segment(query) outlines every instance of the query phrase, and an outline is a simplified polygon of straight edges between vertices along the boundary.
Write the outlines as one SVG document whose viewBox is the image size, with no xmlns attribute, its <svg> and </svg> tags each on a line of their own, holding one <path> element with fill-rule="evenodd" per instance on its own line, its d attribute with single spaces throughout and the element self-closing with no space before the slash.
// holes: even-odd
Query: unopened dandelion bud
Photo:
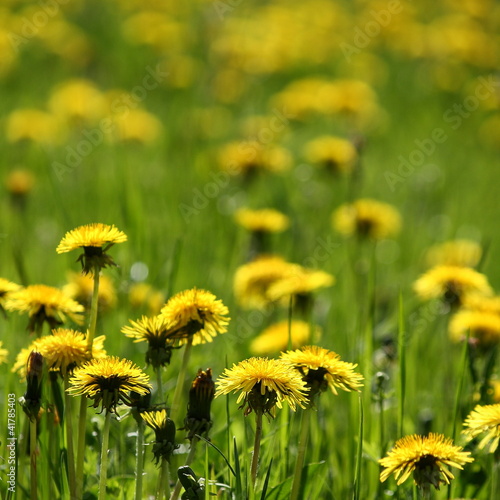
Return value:
<svg viewBox="0 0 500 500">
<path fill-rule="evenodd" d="M 163 458 L 170 462 L 170 458 L 174 451 L 179 446 L 175 444 L 176 425 L 167 415 L 167 411 L 163 409 L 161 410 L 153 410 L 142 413 L 142 417 L 148 426 L 152 428 L 155 432 L 155 440 L 153 446 L 153 452 L 157 465 Z"/>
<path fill-rule="evenodd" d="M 188 439 L 192 440 L 196 434 L 206 436 L 212 426 L 212 422 L 210 414 L 211 404 L 215 394 L 215 384 L 212 379 L 212 372 L 210 367 L 205 371 L 199 370 L 193 382 L 189 392 L 189 400 L 185 422 L 185 427 L 188 431 Z"/>
<path fill-rule="evenodd" d="M 24 411 L 33 422 L 38 417 L 41 405 L 42 390 L 43 362 L 43 358 L 42 354 L 36 351 L 32 351 L 28 359 L 27 368 L 27 391 L 20 401 Z"/>
</svg>

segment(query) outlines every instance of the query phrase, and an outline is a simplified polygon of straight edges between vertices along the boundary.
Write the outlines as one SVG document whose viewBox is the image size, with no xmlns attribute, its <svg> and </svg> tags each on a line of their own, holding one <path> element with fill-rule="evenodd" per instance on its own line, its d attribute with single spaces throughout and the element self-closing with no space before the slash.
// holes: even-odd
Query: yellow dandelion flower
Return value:
<svg viewBox="0 0 500 500">
<path fill-rule="evenodd" d="M 33 174 L 28 170 L 19 168 L 12 170 L 6 179 L 5 184 L 7 189 L 11 195 L 19 197 L 23 197 L 27 195 L 32 189 L 35 183 L 35 179 Z"/>
<path fill-rule="evenodd" d="M 288 170 L 291 166 L 292 162 L 290 153 L 285 149 L 279 146 L 274 145 L 264 146 L 259 141 L 241 141 L 227 144 L 221 150 L 219 154 L 219 165 L 222 170 L 243 175 L 250 175 L 259 171 L 282 172 Z"/>
<path fill-rule="evenodd" d="M 462 305 L 464 309 L 472 311 L 484 312 L 489 313 L 500 315 L 500 296 L 486 296 L 479 293 L 469 293 L 463 297 Z"/>
<path fill-rule="evenodd" d="M 233 283 L 234 293 L 239 304 L 243 307 L 249 309 L 255 308 L 262 309 L 269 305 L 272 301 L 268 294 L 269 287 L 278 280 L 290 274 L 290 270 L 297 266 L 285 261 L 282 257 L 270 255 L 265 255 L 239 267 L 236 271 Z"/>
<path fill-rule="evenodd" d="M 132 402 L 129 394 L 132 390 L 136 394 L 143 396 L 151 392 L 151 387 L 148 376 L 131 361 L 113 356 L 91 360 L 74 370 L 68 391 L 72 396 L 79 396 L 84 395 L 95 402 L 92 407 L 96 408 L 102 405 L 101 411 L 105 409 L 114 413 L 118 404 L 122 403 L 130 406 Z"/>
<path fill-rule="evenodd" d="M 431 433 L 427 436 L 411 435 L 399 439 L 385 457 L 378 461 L 385 468 L 379 476 L 382 483 L 393 473 L 398 485 L 402 484 L 413 474 L 414 481 L 419 487 L 426 488 L 431 484 L 438 490 L 441 483 L 448 484 L 455 477 L 446 466 L 462 469 L 463 464 L 473 462 L 473 458 L 469 456 L 471 452 L 464 452 L 462 447 L 453 445 L 452 440 L 441 434 Z"/>
<path fill-rule="evenodd" d="M 473 267 L 477 266 L 481 259 L 482 255 L 482 248 L 477 242 L 463 239 L 459 239 L 438 244 L 433 246 L 428 249 L 425 255 L 426 264 L 430 267 L 434 267 L 439 265 L 468 267 Z"/>
<path fill-rule="evenodd" d="M 5 302 L 8 300 L 10 294 L 15 291 L 20 290 L 21 286 L 6 279 L 0 277 L 0 311 L 4 311 Z"/>
<path fill-rule="evenodd" d="M 130 304 L 133 308 L 138 308 L 146 305 L 150 315 L 155 315 L 159 314 L 161 309 L 165 303 L 165 297 L 163 293 L 146 283 L 135 283 L 130 287 L 128 296 Z"/>
<path fill-rule="evenodd" d="M 319 326 L 311 327 L 307 322 L 299 320 L 294 320 L 290 323 L 287 319 L 269 326 L 250 343 L 250 351 L 254 354 L 258 356 L 275 354 L 287 349 L 289 338 L 289 334 L 291 334 L 291 340 L 292 348 L 297 348 L 305 344 L 318 341 L 321 336 L 321 330 Z"/>
<path fill-rule="evenodd" d="M 11 373 L 18 373 L 22 381 L 26 378 L 26 369 L 29 356 L 32 351 L 36 351 L 36 341 L 34 341 L 26 348 L 21 349 L 21 351 L 17 354 L 16 359 L 11 369 Z"/>
<path fill-rule="evenodd" d="M 352 203 L 340 206 L 332 215 L 332 223 L 334 228 L 340 233 L 346 236 L 351 236 L 356 235 L 363 238 L 383 239 L 395 235 L 399 232 L 401 225 L 401 217 L 398 211 L 390 205 L 370 199 L 358 199 Z"/>
<path fill-rule="evenodd" d="M 121 331 L 128 337 L 134 339 L 134 342 L 148 342 L 149 346 L 146 356 L 146 363 L 151 365 L 156 368 L 160 366 L 164 366 L 169 364 L 171 358 L 172 350 L 179 340 L 175 333 L 171 337 L 172 331 L 169 327 L 169 323 L 164 316 L 159 315 L 152 317 L 143 316 L 140 320 L 136 321 L 130 320 L 131 326 L 124 326 Z"/>
<path fill-rule="evenodd" d="M 0 364 L 6 363 L 7 361 L 8 354 L 8 350 L 3 348 L 3 341 L 0 341 Z"/>
<path fill-rule="evenodd" d="M 162 122 L 152 114 L 142 109 L 127 109 L 127 111 L 114 116 L 113 119 L 115 136 L 117 141 L 144 144 L 150 144 L 155 142 L 160 136 L 163 130 Z"/>
<path fill-rule="evenodd" d="M 72 272 L 68 274 L 68 282 L 63 288 L 63 292 L 73 299 L 83 304 L 89 309 L 93 293 L 94 281 L 89 275 Z M 101 275 L 99 280 L 98 299 L 98 303 L 99 311 L 104 312 L 114 308 L 117 302 L 117 297 L 115 288 L 111 279 L 105 275 Z"/>
<path fill-rule="evenodd" d="M 41 144 L 55 145 L 60 143 L 62 138 L 61 133 L 61 127 L 57 118 L 51 114 L 37 109 L 18 109 L 9 114 L 7 118 L 6 129 L 6 135 L 8 142 L 16 142 L 24 140 L 29 140 Z"/>
<path fill-rule="evenodd" d="M 215 397 L 226 394 L 242 391 L 236 403 L 243 401 L 241 408 L 248 407 L 243 411 L 246 416 L 252 411 L 262 414 L 266 413 L 274 418 L 275 413 L 275 407 L 282 408 L 282 402 L 286 401 L 295 412 L 297 404 L 304 409 L 307 402 L 307 388 L 299 373 L 282 360 L 254 357 L 233 365 L 229 370 L 227 367 L 216 383 L 217 389 Z"/>
<path fill-rule="evenodd" d="M 363 376 L 355 372 L 356 364 L 349 363 L 341 360 L 340 356 L 334 352 L 317 346 L 306 346 L 294 351 L 287 351 L 281 355 L 281 359 L 293 366 L 300 373 L 310 390 L 308 395 L 310 403 L 313 403 L 314 397 L 321 392 L 324 392 L 329 386 L 334 395 L 338 394 L 336 389 L 339 388 L 345 391 L 357 390 L 364 385 L 362 384 Z"/>
<path fill-rule="evenodd" d="M 66 316 L 76 323 L 81 324 L 83 320 L 84 307 L 69 297 L 60 290 L 49 286 L 37 284 L 29 286 L 10 293 L 5 305 L 6 310 L 29 314 L 30 319 L 28 327 L 31 331 L 35 331 L 37 327 L 41 327 L 45 320 L 53 329 L 66 321 Z"/>
<path fill-rule="evenodd" d="M 90 273 L 95 266 L 100 269 L 109 266 L 116 266 L 112 258 L 105 253 L 114 244 L 127 241 L 127 236 L 122 231 L 118 230 L 115 226 L 111 226 L 100 223 L 93 223 L 79 227 L 66 233 L 56 249 L 56 252 L 60 254 L 80 248 L 84 248 L 84 253 L 76 260 L 82 262 L 82 267 L 85 274 Z"/>
<path fill-rule="evenodd" d="M 352 171 L 355 165 L 358 155 L 357 151 L 353 144 L 348 140 L 332 136 L 321 136 L 307 143 L 305 147 L 305 158 L 310 162 L 317 165 L 322 166 L 333 173 L 348 173 Z"/>
<path fill-rule="evenodd" d="M 470 339 L 473 343 L 477 343 L 479 347 L 486 348 L 492 347 L 500 342 L 500 315 L 495 313 L 469 310 L 459 310 L 451 319 L 449 325 L 449 333 L 452 340 L 458 342 L 465 339 L 470 331 Z"/>
<path fill-rule="evenodd" d="M 201 289 L 194 288 L 179 293 L 170 298 L 162 309 L 160 314 L 167 322 L 171 338 L 177 338 L 180 344 L 187 343 L 191 337 L 193 345 L 201 344 L 207 342 L 211 342 L 213 337 L 226 332 L 230 318 L 228 317 L 229 311 L 227 307 L 216 296 L 209 292 Z"/>
<path fill-rule="evenodd" d="M 43 336 L 35 342 L 35 349 L 42 354 L 48 367 L 53 370 L 59 370 L 64 373 L 84 363 L 89 360 L 89 355 L 87 347 L 88 343 L 88 332 L 85 334 L 74 330 L 62 328 L 52 330 L 52 335 Z M 106 353 L 103 346 L 105 335 L 94 338 L 92 348 L 92 358 L 99 359 L 105 357 Z"/>
<path fill-rule="evenodd" d="M 239 225 L 248 230 L 253 232 L 274 233 L 281 232 L 288 228 L 290 223 L 289 218 L 277 210 L 271 209 L 267 209 L 253 210 L 245 208 L 241 208 L 235 214 L 235 220 Z"/>
<path fill-rule="evenodd" d="M 415 282 L 413 288 L 417 295 L 423 300 L 427 300 L 440 298 L 452 304 L 462 304 L 463 299 L 467 294 L 474 293 L 478 293 L 484 295 L 492 295 L 492 290 L 486 276 L 470 268 L 454 266 L 436 266 L 425 273 Z"/>
<path fill-rule="evenodd" d="M 267 291 L 268 297 L 272 300 L 278 300 L 287 299 L 291 296 L 299 296 L 308 295 L 322 288 L 332 286 L 335 282 L 335 278 L 330 274 L 320 270 L 308 269 L 297 265 L 290 269 L 290 272 L 270 285 Z"/>
<path fill-rule="evenodd" d="M 140 414 L 145 423 L 155 431 L 155 441 L 153 445 L 153 453 L 157 464 L 164 457 L 168 462 L 174 450 L 179 447 L 175 443 L 176 426 L 174 422 L 169 418 L 165 409 L 161 409 L 159 410 L 153 410 L 142 412 Z"/>
<path fill-rule="evenodd" d="M 467 437 L 470 440 L 484 434 L 478 445 L 480 449 L 487 448 L 489 453 L 494 453 L 498 448 L 500 440 L 500 404 L 494 404 L 492 405 L 477 405 L 465 420 L 464 425 L 465 429 L 462 431 Z"/>
</svg>

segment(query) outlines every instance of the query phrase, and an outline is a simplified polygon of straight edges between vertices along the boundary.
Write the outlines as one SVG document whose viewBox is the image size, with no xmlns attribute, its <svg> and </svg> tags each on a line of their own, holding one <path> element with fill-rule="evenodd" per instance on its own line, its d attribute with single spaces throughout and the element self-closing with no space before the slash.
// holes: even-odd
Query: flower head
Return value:
<svg viewBox="0 0 500 500">
<path fill-rule="evenodd" d="M 21 286 L 6 279 L 0 277 L 0 311 L 5 312 L 4 309 L 5 302 L 6 302 L 12 292 L 19 290 Z"/>
<path fill-rule="evenodd" d="M 251 411 L 267 414 L 274 418 L 275 407 L 281 408 L 283 400 L 287 402 L 294 411 L 298 405 L 304 408 L 307 401 L 307 389 L 299 373 L 282 360 L 254 357 L 233 365 L 230 369 L 226 369 L 216 382 L 217 386 L 216 397 L 233 392 L 242 391 L 236 403 L 243 401 L 241 408 L 246 407 L 244 414 L 248 415 Z"/>
<path fill-rule="evenodd" d="M 192 339 L 193 345 L 209 342 L 218 334 L 226 333 L 230 317 L 226 316 L 229 314 L 228 308 L 210 292 L 200 289 L 194 288 L 179 293 L 170 298 L 162 309 L 160 315 L 168 324 L 169 336 L 178 340 L 180 344 L 187 343 L 189 339 Z"/>
<path fill-rule="evenodd" d="M 451 439 L 445 437 L 441 434 L 431 433 L 427 436 L 411 435 L 399 439 L 385 457 L 378 461 L 384 468 L 380 475 L 380 480 L 384 482 L 393 473 L 398 485 L 402 484 L 413 474 L 414 481 L 419 487 L 427 489 L 431 484 L 438 490 L 441 483 L 448 484 L 455 478 L 447 466 L 462 469 L 463 464 L 473 462 L 473 458 L 469 456 L 471 452 L 464 452 L 462 448 L 453 444 Z"/>
<path fill-rule="evenodd" d="M 176 430 L 175 423 L 169 418 L 165 409 L 141 412 L 141 416 L 147 425 L 153 429 L 155 433 L 155 441 L 153 447 L 153 453 L 157 464 L 164 457 L 168 462 L 174 450 L 179 447 L 175 443 L 175 438 Z"/>
<path fill-rule="evenodd" d="M 350 141 L 338 137 L 330 136 L 322 136 L 313 140 L 306 144 L 305 152 L 305 156 L 307 160 L 314 164 L 325 167 L 333 173 L 347 173 L 353 170 L 358 155 L 355 147 Z"/>
<path fill-rule="evenodd" d="M 165 302 L 165 295 L 159 290 L 157 290 L 147 283 L 134 283 L 129 290 L 129 299 L 130 305 L 134 308 L 138 308 L 146 306 L 150 315 L 158 315 Z"/>
<path fill-rule="evenodd" d="M 449 324 L 449 332 L 451 339 L 457 342 L 464 339 L 470 333 L 470 341 L 479 347 L 484 348 L 490 348 L 500 342 L 500 315 L 495 313 L 483 311 L 476 311 L 464 309 L 457 312 L 452 318 Z"/>
<path fill-rule="evenodd" d="M 265 255 L 239 267 L 236 271 L 234 278 L 233 285 L 235 295 L 238 302 L 242 307 L 249 309 L 255 308 L 262 309 L 269 305 L 272 301 L 268 294 L 270 286 L 277 281 L 289 275 L 296 266 L 286 261 L 282 257 L 271 255 Z"/>
<path fill-rule="evenodd" d="M 332 222 L 335 229 L 340 233 L 346 236 L 356 235 L 362 238 L 383 239 L 398 233 L 401 226 L 401 217 L 398 211 L 390 205 L 371 199 L 359 199 L 350 204 L 342 205 L 333 213 Z"/>
<path fill-rule="evenodd" d="M 311 328 L 310 324 L 304 321 L 298 320 L 289 321 L 285 320 L 271 325 L 254 338 L 250 345 L 250 351 L 258 356 L 274 354 L 286 349 L 289 341 L 289 336 L 291 336 L 291 344 L 294 349 L 308 343 L 318 341 L 321 335 L 321 330 L 319 326 Z"/>
<path fill-rule="evenodd" d="M 492 291 L 486 276 L 470 268 L 455 266 L 436 266 L 425 273 L 415 282 L 413 287 L 418 296 L 424 300 L 440 298 L 448 302 L 453 305 L 461 305 L 465 296 L 472 293 L 479 293 L 483 295 L 491 295 Z"/>
<path fill-rule="evenodd" d="M 113 260 L 106 252 L 113 244 L 127 241 L 127 237 L 123 232 L 118 230 L 115 226 L 111 226 L 100 223 L 95 223 L 87 225 L 81 226 L 66 233 L 56 249 L 57 253 L 65 253 L 80 248 L 84 248 L 84 253 L 76 260 L 82 262 L 82 269 L 84 274 L 92 273 L 95 268 L 99 269 L 110 266 L 116 266 Z"/>
<path fill-rule="evenodd" d="M 276 210 L 272 209 L 267 209 L 253 210 L 246 208 L 240 208 L 235 214 L 235 220 L 239 225 L 248 230 L 253 232 L 274 233 L 281 232 L 288 228 L 290 223 L 288 217 Z"/>
<path fill-rule="evenodd" d="M 160 366 L 164 366 L 169 364 L 174 346 L 178 343 L 179 339 L 175 334 L 171 336 L 171 330 L 167 321 L 164 316 L 159 315 L 152 317 L 142 316 L 141 320 L 135 321 L 130 320 L 131 326 L 126 326 L 122 328 L 122 332 L 128 337 L 134 339 L 134 342 L 140 342 L 144 341 L 148 342 L 149 346 L 146 356 L 146 363 L 151 365 L 156 368 Z"/>
<path fill-rule="evenodd" d="M 470 441 L 477 436 L 484 435 L 478 445 L 480 449 L 487 448 L 490 453 L 494 453 L 498 448 L 500 440 L 500 404 L 494 404 L 492 405 L 477 405 L 471 413 L 469 414 L 464 423 L 465 429 L 462 431 Z"/>
<path fill-rule="evenodd" d="M 44 285 L 31 285 L 9 294 L 8 299 L 5 304 L 6 309 L 12 311 L 17 311 L 20 313 L 28 313 L 30 318 L 28 327 L 30 331 L 35 331 L 37 327 L 42 325 L 45 320 L 52 329 L 63 324 L 67 316 L 73 321 L 78 324 L 83 323 L 83 317 L 84 307 L 80 304 L 70 298 L 59 289 Z"/>
<path fill-rule="evenodd" d="M 76 396 L 84 395 L 94 401 L 93 407 L 97 408 L 101 404 L 103 409 L 114 413 L 118 404 L 122 403 L 131 406 L 129 391 L 133 391 L 139 395 L 145 395 L 151 391 L 151 387 L 148 376 L 130 360 L 118 358 L 114 356 L 91 360 L 75 370 L 70 380 L 71 387 L 67 390 L 71 395 Z"/>
<path fill-rule="evenodd" d="M 52 335 L 47 335 L 37 339 L 34 343 L 35 348 L 42 354 L 49 369 L 54 370 L 60 370 L 63 374 L 84 363 L 90 359 L 87 347 L 88 343 L 88 333 L 85 334 L 74 330 L 62 328 L 52 330 Z M 92 357 L 98 359 L 103 358 L 107 355 L 103 347 L 104 335 L 94 338 L 92 348 Z"/>
<path fill-rule="evenodd" d="M 342 361 L 339 355 L 333 352 L 318 346 L 306 346 L 300 349 L 283 353 L 281 359 L 293 366 L 300 373 L 309 389 L 309 401 L 313 403 L 314 397 L 325 390 L 329 387 L 334 394 L 337 394 L 337 387 L 346 391 L 356 390 L 357 392 L 362 385 L 363 376 L 354 371 L 357 365 Z"/>
<path fill-rule="evenodd" d="M 206 436 L 212 426 L 212 422 L 210 412 L 211 404 L 215 394 L 215 385 L 212 379 L 212 370 L 209 368 L 204 371 L 200 369 L 192 383 L 189 393 L 189 399 L 185 423 L 185 427 L 188 431 L 188 439 L 192 439 L 196 434 Z"/>
<path fill-rule="evenodd" d="M 433 246 L 428 249 L 425 256 L 426 262 L 430 267 L 441 265 L 467 267 L 474 267 L 480 262 L 482 254 L 482 248 L 477 242 L 470 240 L 459 239 L 444 242 Z"/>
</svg>

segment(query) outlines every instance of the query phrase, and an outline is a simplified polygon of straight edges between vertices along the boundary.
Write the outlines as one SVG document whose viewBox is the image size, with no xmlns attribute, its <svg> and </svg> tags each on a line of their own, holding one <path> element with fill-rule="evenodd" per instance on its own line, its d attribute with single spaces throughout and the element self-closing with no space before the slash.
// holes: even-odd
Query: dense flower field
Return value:
<svg viewBox="0 0 500 500">
<path fill-rule="evenodd" d="M 494 500 L 500 496 L 500 377 L 497 360 L 500 331 L 499 207 L 500 87 L 499 83 L 500 4 L 492 0 L 311 0 L 195 0 L 185 3 L 166 0 L 4 0 L 0 8 L 0 146 L 1 154 L 0 285 L 0 494 L 2 499 L 225 499 L 308 500 L 431 499 Z"/>
</svg>

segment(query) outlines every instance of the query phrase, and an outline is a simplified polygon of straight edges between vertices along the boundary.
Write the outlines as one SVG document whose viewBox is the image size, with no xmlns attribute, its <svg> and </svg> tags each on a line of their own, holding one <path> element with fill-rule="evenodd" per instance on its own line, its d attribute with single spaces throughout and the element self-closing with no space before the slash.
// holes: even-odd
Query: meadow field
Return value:
<svg viewBox="0 0 500 500">
<path fill-rule="evenodd" d="M 500 381 L 497 362 L 500 337 L 499 197 L 500 101 L 499 73 L 500 3 L 494 0 L 191 0 L 2 0 L 0 7 L 0 150 L 1 154 L 0 283 L 0 494 L 2 499 L 198 498 L 292 500 L 448 499 L 489 500 L 500 498 Z"/>
</svg>

